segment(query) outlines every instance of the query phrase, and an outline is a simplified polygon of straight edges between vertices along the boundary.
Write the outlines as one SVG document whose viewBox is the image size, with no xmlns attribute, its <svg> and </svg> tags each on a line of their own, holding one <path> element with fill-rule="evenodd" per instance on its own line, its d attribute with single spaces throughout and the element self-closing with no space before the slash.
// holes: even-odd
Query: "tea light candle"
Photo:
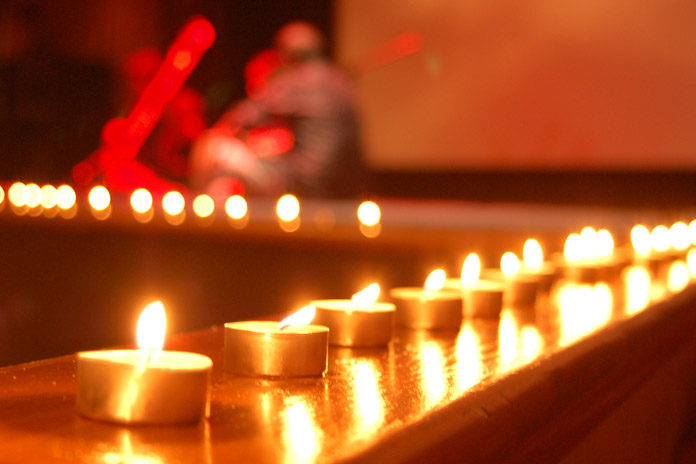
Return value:
<svg viewBox="0 0 696 464">
<path fill-rule="evenodd" d="M 147 306 L 140 316 L 137 327 L 137 339 L 140 350 L 115 350 L 80 352 L 77 356 L 77 393 L 76 408 L 78 413 L 88 418 L 127 424 L 171 424 L 196 422 L 209 413 L 209 390 L 212 362 L 210 358 L 201 354 L 173 351 L 162 351 L 166 322 L 163 304 L 158 301 Z"/>
<path fill-rule="evenodd" d="M 500 265 L 500 269 L 488 269 L 484 270 L 483 274 L 492 280 L 503 283 L 505 289 L 504 296 L 505 303 L 515 306 L 533 306 L 536 301 L 537 293 L 539 286 L 539 278 L 533 275 L 520 273 L 520 262 L 516 255 L 512 252 L 507 252 L 502 255 Z"/>
<path fill-rule="evenodd" d="M 393 332 L 395 305 L 391 303 L 377 302 L 379 296 L 380 288 L 378 284 L 374 283 L 352 296 L 351 300 L 342 299 L 318 300 L 311 303 L 316 309 L 315 323 L 329 327 L 329 344 L 341 346 L 352 346 L 369 347 L 386 346 L 392 338 Z"/>
<path fill-rule="evenodd" d="M 587 226 L 579 233 L 571 233 L 566 240 L 564 248 L 564 259 L 565 277 L 575 281 L 591 283 L 603 280 L 608 281 L 617 279 L 620 275 L 622 269 L 627 263 L 624 256 L 614 251 L 614 241 L 610 232 L 604 228 L 597 231 L 591 227 Z"/>
<path fill-rule="evenodd" d="M 523 249 L 523 261 L 518 274 L 535 276 L 538 280 L 539 284 L 539 290 L 545 292 L 549 292 L 558 274 L 556 266 L 552 263 L 544 260 L 544 254 L 541 246 L 536 239 L 531 238 L 526 240 Z"/>
<path fill-rule="evenodd" d="M 463 309 L 464 315 L 468 318 L 499 318 L 503 304 L 504 287 L 501 283 L 488 280 L 480 280 L 481 265 L 481 261 L 477 253 L 470 253 L 465 259 L 462 268 L 459 283 L 463 292 Z"/>
<path fill-rule="evenodd" d="M 446 278 L 446 272 L 441 269 L 435 269 L 428 277 L 423 288 L 417 287 L 399 287 L 391 289 L 390 296 L 396 307 L 395 319 L 397 325 L 420 329 L 459 329 L 462 319 L 462 295 L 460 291 L 443 288 Z"/>
<path fill-rule="evenodd" d="M 280 322 L 266 321 L 247 321 L 227 323 L 224 326 L 224 344 L 225 368 L 235 374 L 250 376 L 287 377 L 320 376 L 326 371 L 328 355 L 328 341 L 329 329 L 325 326 L 310 324 L 316 312 L 316 308 L 310 304 Z"/>
</svg>

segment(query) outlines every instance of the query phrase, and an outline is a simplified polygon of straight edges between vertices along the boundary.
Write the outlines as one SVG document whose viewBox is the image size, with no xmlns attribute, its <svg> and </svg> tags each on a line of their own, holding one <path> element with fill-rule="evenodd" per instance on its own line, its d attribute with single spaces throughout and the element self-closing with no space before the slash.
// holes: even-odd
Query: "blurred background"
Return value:
<svg viewBox="0 0 696 464">
<path fill-rule="evenodd" d="M 205 15 L 217 29 L 217 39 L 187 83 L 204 96 L 207 122 L 212 124 L 229 104 L 244 96 L 244 65 L 254 54 L 271 45 L 274 32 L 285 22 L 302 18 L 318 25 L 329 38 L 331 56 L 354 77 L 360 104 L 365 161 L 370 169 L 369 189 L 379 196 L 438 197 L 472 200 L 667 206 L 691 204 L 696 196 L 696 38 L 696 4 L 671 0 L 562 2 L 547 0 L 524 2 L 423 1 L 309 0 L 295 1 L 129 0 L 4 0 L 0 6 L 0 179 L 53 182 L 67 179 L 72 166 L 98 147 L 100 129 L 108 119 L 131 109 L 121 69 L 128 55 L 150 46 L 164 52 L 186 20 L 195 13 Z"/>
</svg>

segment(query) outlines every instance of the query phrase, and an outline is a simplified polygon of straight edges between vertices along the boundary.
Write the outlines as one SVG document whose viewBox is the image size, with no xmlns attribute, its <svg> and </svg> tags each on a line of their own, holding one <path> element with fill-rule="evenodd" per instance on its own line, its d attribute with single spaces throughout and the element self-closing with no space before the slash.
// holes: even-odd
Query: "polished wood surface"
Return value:
<svg viewBox="0 0 696 464">
<path fill-rule="evenodd" d="M 200 462 L 467 462 L 550 462 L 561 458 L 615 407 L 674 355 L 686 352 L 690 360 L 696 359 L 693 333 L 696 326 L 696 287 L 681 288 L 653 278 L 649 295 L 653 302 L 647 306 L 644 281 L 627 279 L 612 283 L 584 284 L 560 283 L 533 308 L 506 308 L 499 320 L 468 320 L 458 332 L 434 332 L 399 329 L 388 349 L 331 348 L 328 373 L 322 378 L 268 380 L 233 376 L 222 370 L 223 330 L 219 327 L 172 337 L 166 348 L 199 352 L 211 356 L 214 362 L 211 419 L 189 427 L 126 427 L 84 419 L 75 413 L 75 368 L 74 355 L 0 368 L 0 462 L 145 462 L 149 463 Z"/>
</svg>

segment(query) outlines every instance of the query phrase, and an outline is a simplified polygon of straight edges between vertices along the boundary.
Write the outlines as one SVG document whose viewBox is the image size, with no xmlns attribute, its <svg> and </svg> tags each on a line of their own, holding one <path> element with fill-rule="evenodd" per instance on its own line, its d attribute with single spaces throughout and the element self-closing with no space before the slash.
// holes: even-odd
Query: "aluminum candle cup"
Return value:
<svg viewBox="0 0 696 464">
<path fill-rule="evenodd" d="M 555 265 L 549 262 L 544 262 L 540 268 L 530 268 L 523 265 L 518 274 L 535 277 L 538 281 L 538 290 L 542 292 L 549 292 L 558 275 L 558 271 Z"/>
<path fill-rule="evenodd" d="M 463 289 L 464 294 L 463 305 L 464 315 L 468 318 L 488 318 L 495 319 L 499 318 L 503 306 L 504 288 L 502 284 L 498 282 L 484 280 L 480 280 L 474 284 Z"/>
<path fill-rule="evenodd" d="M 491 280 L 501 283 L 504 287 L 504 303 L 514 306 L 533 306 L 536 301 L 537 293 L 539 286 L 539 280 L 536 276 L 522 273 L 506 275 L 497 269 L 487 269 L 482 271 L 482 275 Z"/>
<path fill-rule="evenodd" d="M 125 424 L 168 424 L 193 423 L 209 415 L 209 390 L 212 362 L 209 357 L 193 353 L 166 351 L 155 353 L 148 360 L 140 350 L 110 350 L 77 353 L 77 395 L 76 408 L 79 414 L 89 418 Z"/>
<path fill-rule="evenodd" d="M 236 374 L 250 376 L 287 377 L 320 376 L 327 370 L 329 328 L 319 325 L 290 325 L 279 331 L 279 323 L 271 321 L 244 321 L 225 324 L 225 369 Z"/>
<path fill-rule="evenodd" d="M 397 325 L 417 329 L 459 329 L 462 319 L 462 291 L 447 289 L 427 291 L 420 287 L 399 287 L 390 290 L 390 296 L 396 307 L 395 320 Z"/>
<path fill-rule="evenodd" d="M 355 308 L 351 300 L 336 300 L 322 300 L 311 302 L 316 308 L 315 323 L 329 328 L 329 344 L 341 346 L 372 347 L 387 345 L 392 337 L 393 333 L 395 306 L 391 303 L 377 302 L 363 307 Z"/>
</svg>

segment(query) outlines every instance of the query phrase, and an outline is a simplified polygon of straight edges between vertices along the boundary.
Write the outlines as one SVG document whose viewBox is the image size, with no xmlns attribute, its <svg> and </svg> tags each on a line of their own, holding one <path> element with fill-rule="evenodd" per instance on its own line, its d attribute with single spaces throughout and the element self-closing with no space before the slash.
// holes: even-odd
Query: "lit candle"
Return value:
<svg viewBox="0 0 696 464">
<path fill-rule="evenodd" d="M 82 352 L 77 354 L 77 393 L 76 410 L 83 416 L 94 419 L 127 424 L 160 424 L 193 423 L 208 415 L 209 407 L 209 390 L 212 362 L 210 358 L 201 354 L 173 351 L 162 351 L 166 322 L 163 304 L 158 301 L 147 306 L 140 316 L 137 327 L 138 350 L 113 350 Z"/>
<path fill-rule="evenodd" d="M 505 289 L 504 294 L 504 299 L 506 303 L 514 306 L 533 306 L 536 301 L 537 292 L 539 287 L 539 277 L 534 275 L 526 274 L 520 272 L 521 265 L 518 257 L 512 252 L 505 252 L 502 256 L 500 262 L 500 269 L 487 269 L 483 271 L 483 275 L 493 280 L 498 281 L 503 283 Z"/>
<path fill-rule="evenodd" d="M 310 304 L 279 322 L 267 321 L 248 321 L 225 323 L 225 368 L 236 374 L 251 376 L 288 377 L 321 376 L 327 369 L 329 329 L 324 326 L 311 324 L 317 309 Z"/>
<path fill-rule="evenodd" d="M 544 254 L 541 246 L 536 239 L 531 238 L 526 240 L 523 249 L 523 261 L 519 271 L 519 274 L 537 276 L 539 283 L 539 290 L 546 292 L 550 290 L 558 274 L 556 267 L 553 263 L 544 260 Z"/>
<path fill-rule="evenodd" d="M 392 338 L 395 307 L 393 303 L 377 302 L 381 290 L 378 284 L 374 283 L 352 296 L 351 300 L 342 299 L 320 300 L 311 302 L 317 311 L 315 323 L 329 327 L 329 344 L 343 346 L 360 346 L 367 347 L 387 345 Z"/>
<path fill-rule="evenodd" d="M 609 281 L 617 279 L 620 275 L 621 271 L 630 261 L 624 252 L 615 251 L 613 238 L 610 232 L 605 229 L 596 230 L 588 225 L 579 233 L 571 233 L 566 240 L 564 250 L 564 263 L 565 277 L 574 281 L 591 283 L 604 280 Z"/>
<path fill-rule="evenodd" d="M 443 288 L 446 278 L 446 272 L 441 269 L 436 269 L 428 276 L 423 287 L 398 287 L 390 290 L 390 296 L 396 307 L 395 319 L 397 325 L 413 328 L 424 329 L 459 329 L 462 319 L 462 296 L 460 291 Z"/>
<path fill-rule="evenodd" d="M 475 253 L 470 253 L 466 258 L 462 266 L 460 278 L 460 284 L 463 291 L 464 298 L 463 307 L 464 313 L 467 318 L 499 318 L 503 304 L 504 287 L 501 283 L 489 280 L 480 280 L 481 264 L 479 256 Z"/>
</svg>

